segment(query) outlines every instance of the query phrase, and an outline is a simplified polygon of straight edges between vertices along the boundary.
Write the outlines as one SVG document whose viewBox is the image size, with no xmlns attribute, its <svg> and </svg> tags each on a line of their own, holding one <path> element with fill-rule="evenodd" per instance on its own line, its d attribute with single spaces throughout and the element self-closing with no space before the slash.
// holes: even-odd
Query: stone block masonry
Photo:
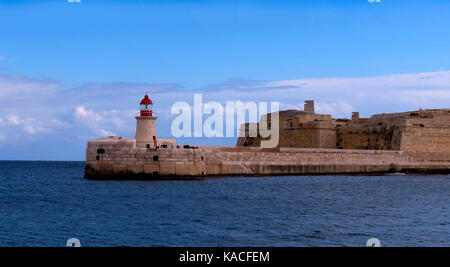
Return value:
<svg viewBox="0 0 450 267">
<path fill-rule="evenodd" d="M 397 150 L 413 152 L 450 152 L 450 109 L 436 109 L 434 110 L 421 110 L 408 112 L 374 115 L 370 118 L 360 118 L 358 113 L 354 111 L 352 119 L 333 119 L 330 115 L 316 114 L 310 111 L 287 110 L 279 112 L 279 126 L 280 134 L 279 147 L 303 148 L 328 148 L 372 150 Z M 253 137 L 249 135 L 249 124 L 245 124 L 240 127 L 243 137 L 238 137 L 237 146 L 249 146 L 258 147 L 264 139 L 259 136 Z M 270 117 L 266 115 L 261 117 L 262 121 Z M 256 124 L 257 129 L 260 124 Z"/>
<path fill-rule="evenodd" d="M 198 179 L 209 177 L 234 176 L 263 176 L 286 175 L 353 174 L 377 174 L 393 172 L 434 173 L 450 173 L 450 153 L 429 153 L 425 155 L 421 153 L 412 153 L 400 151 L 366 150 L 314 149 L 302 148 L 284 148 L 264 149 L 252 147 L 209 147 L 205 146 L 185 148 L 184 146 L 178 146 L 178 148 L 150 149 L 134 147 L 134 139 L 117 139 L 117 137 L 111 137 L 88 142 L 85 178 L 98 179 Z"/>
<path fill-rule="evenodd" d="M 152 102 L 146 94 L 140 105 L 140 116 L 137 116 L 136 138 L 128 138 L 112 136 L 88 142 L 86 153 L 85 178 L 97 179 L 199 179 L 207 177 L 239 176 L 309 175 L 332 174 L 376 174 L 392 172 L 450 173 L 450 109 L 431 110 L 375 115 L 370 118 L 360 118 L 358 113 L 354 111 L 352 119 L 332 119 L 331 115 L 315 114 L 313 100 L 305 101 L 305 111 L 289 110 L 279 112 L 279 125 L 271 124 L 272 113 L 261 116 L 271 129 L 279 129 L 279 140 L 278 147 L 269 149 L 260 148 L 262 138 L 249 136 L 249 124 L 244 124 L 240 128 L 244 135 L 238 138 L 237 147 L 226 147 L 204 146 L 197 147 L 177 145 L 175 139 L 158 139 L 156 131 L 156 121 L 157 117 L 153 116 Z"/>
</svg>

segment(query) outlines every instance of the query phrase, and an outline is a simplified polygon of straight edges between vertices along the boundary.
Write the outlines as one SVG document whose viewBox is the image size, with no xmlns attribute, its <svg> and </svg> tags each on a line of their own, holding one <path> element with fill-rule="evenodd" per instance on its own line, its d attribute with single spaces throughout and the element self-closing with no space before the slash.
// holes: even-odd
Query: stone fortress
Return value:
<svg viewBox="0 0 450 267">
<path fill-rule="evenodd" d="M 360 118 L 357 112 L 353 113 L 352 119 L 333 119 L 331 115 L 315 114 L 313 101 L 306 101 L 304 111 L 294 110 L 278 111 L 279 125 L 271 125 L 271 113 L 263 115 L 261 119 L 267 122 L 268 127 L 279 127 L 279 142 L 276 148 L 260 148 L 261 138 L 257 132 L 255 136 L 248 135 L 251 124 L 240 125 L 241 134 L 235 147 L 177 145 L 176 139 L 158 139 L 156 131 L 156 123 L 157 117 L 153 116 L 152 102 L 146 94 L 140 105 L 140 114 L 136 117 L 137 125 L 135 138 L 111 136 L 87 142 L 85 177 L 93 179 L 197 179 L 205 177 L 236 176 L 247 176 L 341 174 L 379 174 L 393 172 L 432 173 L 450 173 L 450 109 L 426 110 L 398 113 L 373 115 L 369 118 Z M 258 130 L 260 124 L 252 125 Z"/>
<path fill-rule="evenodd" d="M 369 118 L 360 118 L 359 112 L 353 112 L 352 119 L 333 119 L 331 115 L 315 114 L 314 109 L 314 101 L 306 100 L 304 111 L 294 110 L 279 111 L 279 140 L 278 147 L 291 148 L 315 148 L 338 149 L 385 150 L 399 150 L 409 152 L 450 152 L 450 109 L 424 110 L 409 112 L 375 115 Z M 250 123 L 241 126 L 241 131 L 244 131 L 244 137 L 238 137 L 237 146 L 244 146 L 259 147 L 262 139 L 259 135 L 254 137 L 249 136 Z M 263 116 L 262 120 L 267 120 L 268 125 L 271 125 L 270 114 Z M 259 129 L 259 124 L 255 124 L 254 128 Z"/>
</svg>

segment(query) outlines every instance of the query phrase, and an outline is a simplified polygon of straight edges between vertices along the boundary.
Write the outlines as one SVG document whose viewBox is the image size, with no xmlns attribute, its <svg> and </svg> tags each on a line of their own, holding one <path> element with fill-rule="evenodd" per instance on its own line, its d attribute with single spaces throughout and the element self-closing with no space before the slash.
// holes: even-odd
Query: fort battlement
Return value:
<svg viewBox="0 0 450 267">
<path fill-rule="evenodd" d="M 346 119 L 333 119 L 330 115 L 314 114 L 313 102 L 307 102 L 308 111 L 287 110 L 279 112 L 279 125 L 280 139 L 278 147 L 272 148 L 260 148 L 261 137 L 248 137 L 248 124 L 242 125 L 241 129 L 247 135 L 239 138 L 236 147 L 178 145 L 174 139 L 160 139 L 156 137 L 155 116 L 151 119 L 137 117 L 137 138 L 129 138 L 112 136 L 90 141 L 87 144 L 85 177 L 95 179 L 193 179 L 205 177 L 230 176 L 298 175 L 305 174 L 313 175 L 324 174 L 373 174 L 393 172 L 450 173 L 450 109 L 432 110 L 423 110 L 411 112 L 375 115 L 370 118 L 360 118 L 354 115 L 352 120 Z M 145 116 L 153 116 L 147 105 L 140 112 Z M 270 114 L 261 117 L 268 120 L 270 125 Z M 144 103 L 152 103 L 148 99 Z"/>
<path fill-rule="evenodd" d="M 345 149 L 388 150 L 397 150 L 413 152 L 450 152 L 450 109 L 436 109 L 434 110 L 425 110 L 397 113 L 373 115 L 369 118 L 359 118 L 359 114 L 351 119 L 333 119 L 330 115 L 316 114 L 309 112 L 290 110 L 279 112 L 279 122 L 280 136 L 279 147 L 316 148 Z M 249 135 L 248 124 L 241 126 L 242 135 L 237 142 L 237 146 L 259 146 L 263 137 Z M 261 120 L 272 117 L 270 115 L 262 116 Z M 259 123 L 255 126 L 259 129 Z"/>
</svg>

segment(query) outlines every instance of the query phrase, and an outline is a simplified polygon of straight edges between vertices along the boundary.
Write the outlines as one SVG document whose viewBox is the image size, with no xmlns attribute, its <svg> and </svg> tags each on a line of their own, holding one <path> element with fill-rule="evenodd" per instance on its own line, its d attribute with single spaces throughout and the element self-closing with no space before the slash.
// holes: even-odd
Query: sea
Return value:
<svg viewBox="0 0 450 267">
<path fill-rule="evenodd" d="M 84 162 L 0 161 L 0 246 L 66 246 L 69 239 L 76 238 L 82 246 L 196 246 L 349 246 L 364 247 L 369 239 L 376 238 L 382 246 L 450 246 L 450 175 L 415 175 L 395 174 L 380 176 L 287 176 L 265 177 L 228 177 L 189 181 L 97 181 L 84 179 Z"/>
</svg>

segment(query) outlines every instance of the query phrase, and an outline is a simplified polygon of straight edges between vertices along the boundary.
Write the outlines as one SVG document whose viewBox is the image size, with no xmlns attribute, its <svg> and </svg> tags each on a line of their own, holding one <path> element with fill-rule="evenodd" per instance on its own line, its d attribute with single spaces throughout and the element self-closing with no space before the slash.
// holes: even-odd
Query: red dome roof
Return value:
<svg viewBox="0 0 450 267">
<path fill-rule="evenodd" d="M 151 100 L 149 98 L 147 94 L 146 94 L 144 98 L 142 100 L 140 104 L 142 105 L 143 104 L 153 104 Z"/>
</svg>

